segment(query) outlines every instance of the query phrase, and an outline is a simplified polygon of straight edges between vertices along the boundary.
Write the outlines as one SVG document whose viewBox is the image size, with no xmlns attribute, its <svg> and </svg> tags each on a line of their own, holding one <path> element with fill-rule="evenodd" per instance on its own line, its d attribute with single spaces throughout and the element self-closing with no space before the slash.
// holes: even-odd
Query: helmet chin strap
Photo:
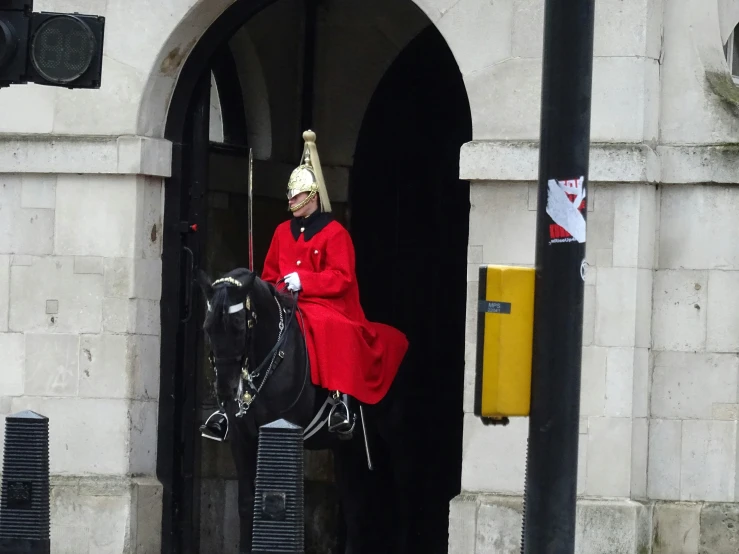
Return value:
<svg viewBox="0 0 739 554">
<path fill-rule="evenodd" d="M 289 209 L 293 213 L 298 210 L 305 206 L 316 196 L 316 192 L 312 191 L 303 201 L 293 206 L 290 206 Z"/>
</svg>

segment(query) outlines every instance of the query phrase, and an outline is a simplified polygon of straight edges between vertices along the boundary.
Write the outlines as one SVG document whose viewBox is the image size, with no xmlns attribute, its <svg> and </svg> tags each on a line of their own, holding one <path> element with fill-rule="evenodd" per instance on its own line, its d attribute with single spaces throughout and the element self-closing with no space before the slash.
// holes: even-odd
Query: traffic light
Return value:
<svg viewBox="0 0 739 554">
<path fill-rule="evenodd" d="M 97 16 L 74 14 L 33 12 L 33 0 L 0 0 L 0 87 L 31 82 L 42 85 L 72 88 L 100 88 L 101 82 L 105 18 Z"/>
</svg>

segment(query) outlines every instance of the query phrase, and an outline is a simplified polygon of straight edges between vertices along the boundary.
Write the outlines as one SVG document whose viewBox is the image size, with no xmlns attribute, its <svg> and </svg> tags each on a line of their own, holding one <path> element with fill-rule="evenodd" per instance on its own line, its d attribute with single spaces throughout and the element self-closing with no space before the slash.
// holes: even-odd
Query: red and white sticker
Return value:
<svg viewBox="0 0 739 554">
<path fill-rule="evenodd" d="M 548 180 L 548 191 L 546 211 L 554 223 L 550 225 L 550 244 L 559 243 L 575 242 L 584 243 L 586 239 L 586 221 L 583 214 L 586 209 L 586 190 L 584 176 L 577 179 L 568 179 L 563 181 L 552 179 Z"/>
</svg>

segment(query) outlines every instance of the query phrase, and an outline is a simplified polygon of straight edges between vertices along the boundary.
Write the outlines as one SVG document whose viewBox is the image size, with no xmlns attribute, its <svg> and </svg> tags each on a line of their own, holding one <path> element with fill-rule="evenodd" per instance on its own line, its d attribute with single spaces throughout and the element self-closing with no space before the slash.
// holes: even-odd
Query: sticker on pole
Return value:
<svg viewBox="0 0 739 554">
<path fill-rule="evenodd" d="M 551 218 L 554 223 L 550 225 L 550 244 L 575 242 L 584 243 L 586 239 L 586 221 L 584 213 L 586 209 L 586 195 L 585 178 L 581 177 L 577 179 L 557 180 L 551 178 L 548 182 L 548 190 L 546 212 Z"/>
</svg>

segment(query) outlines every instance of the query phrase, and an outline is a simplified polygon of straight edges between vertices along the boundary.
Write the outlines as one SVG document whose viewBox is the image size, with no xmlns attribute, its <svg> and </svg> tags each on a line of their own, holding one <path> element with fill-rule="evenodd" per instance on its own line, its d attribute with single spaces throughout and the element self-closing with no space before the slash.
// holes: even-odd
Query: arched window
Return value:
<svg viewBox="0 0 739 554">
<path fill-rule="evenodd" d="M 739 85 L 739 25 L 729 36 L 728 40 L 724 45 L 724 53 L 732 76 L 735 83 Z"/>
</svg>

